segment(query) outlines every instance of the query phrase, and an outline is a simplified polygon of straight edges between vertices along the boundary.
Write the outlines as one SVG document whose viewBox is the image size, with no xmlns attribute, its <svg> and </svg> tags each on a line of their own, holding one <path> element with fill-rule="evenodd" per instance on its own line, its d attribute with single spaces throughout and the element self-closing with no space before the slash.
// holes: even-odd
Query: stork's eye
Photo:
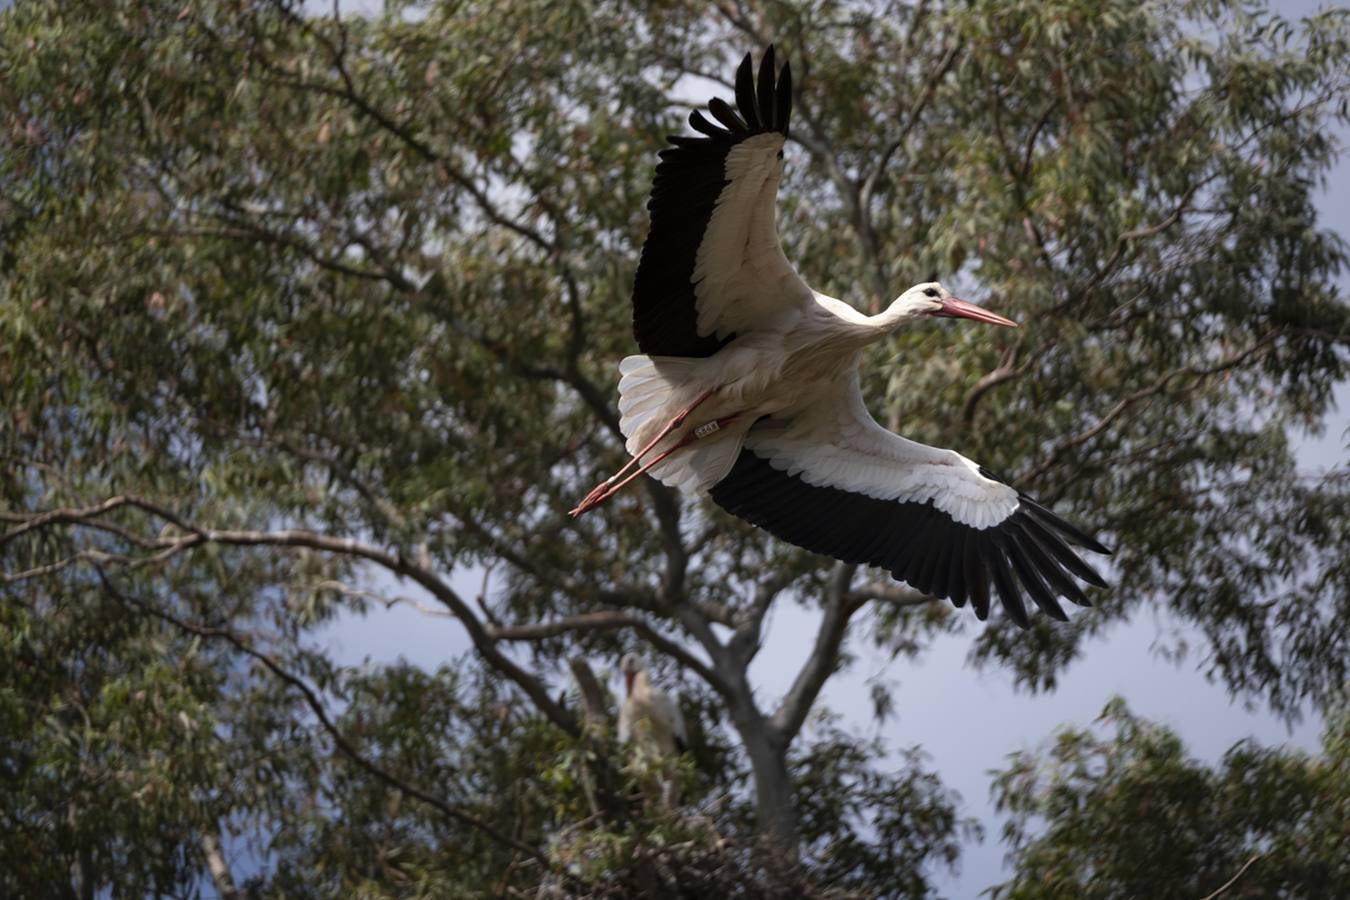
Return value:
<svg viewBox="0 0 1350 900">
<path fill-rule="evenodd" d="M 930 287 L 924 290 L 924 295 L 931 298 L 937 298 L 939 295 L 938 289 Z"/>
</svg>

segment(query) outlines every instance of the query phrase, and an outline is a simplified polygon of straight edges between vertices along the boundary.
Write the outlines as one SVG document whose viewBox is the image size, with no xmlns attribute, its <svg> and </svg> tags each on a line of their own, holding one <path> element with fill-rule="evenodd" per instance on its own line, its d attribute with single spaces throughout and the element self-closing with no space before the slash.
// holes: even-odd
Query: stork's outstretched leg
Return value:
<svg viewBox="0 0 1350 900">
<path fill-rule="evenodd" d="M 617 475 L 598 486 L 576 507 L 568 513 L 574 518 L 601 504 L 641 475 L 647 472 L 677 451 L 697 440 L 712 435 L 735 420 L 737 416 L 729 416 L 702 424 L 684 436 L 675 444 L 663 451 L 653 459 L 619 481 Z"/>
<path fill-rule="evenodd" d="M 654 438 L 627 462 L 619 471 L 593 488 L 583 500 L 569 513 L 574 517 L 598 504 L 600 495 L 607 494 L 609 487 L 628 474 L 631 469 L 640 463 L 641 459 L 674 430 L 681 426 L 700 404 L 707 400 L 717 389 L 713 388 L 706 391 L 675 415 Z"/>
</svg>

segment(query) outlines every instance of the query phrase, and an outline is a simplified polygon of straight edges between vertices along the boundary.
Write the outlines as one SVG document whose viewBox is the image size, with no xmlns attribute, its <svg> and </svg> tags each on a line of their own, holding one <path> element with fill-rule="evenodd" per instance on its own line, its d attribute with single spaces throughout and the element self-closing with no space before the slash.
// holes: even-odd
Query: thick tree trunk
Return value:
<svg viewBox="0 0 1350 900">
<path fill-rule="evenodd" d="M 743 674 L 735 682 L 735 697 L 730 705 L 733 724 L 740 736 L 750 761 L 755 784 L 757 829 L 772 841 L 775 847 L 795 861 L 798 857 L 798 824 L 786 759 L 786 745 L 779 739 L 770 723 L 757 709 L 748 683 Z"/>
</svg>

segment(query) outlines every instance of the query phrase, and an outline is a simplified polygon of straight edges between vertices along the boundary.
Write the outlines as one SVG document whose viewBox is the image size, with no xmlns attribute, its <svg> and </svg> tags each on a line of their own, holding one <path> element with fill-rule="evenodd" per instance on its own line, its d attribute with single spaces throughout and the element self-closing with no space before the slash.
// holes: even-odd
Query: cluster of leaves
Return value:
<svg viewBox="0 0 1350 900">
<path fill-rule="evenodd" d="M 994 783 L 997 802 L 1011 816 L 1006 833 L 1016 871 L 1015 879 L 994 889 L 994 897 L 1022 900 L 1055 897 L 1116 898 L 1144 897 L 1329 898 L 1341 896 L 1350 874 L 1350 839 L 1344 826 L 1350 810 L 1350 719 L 1343 705 L 1328 714 L 1321 755 L 1258 746 L 1248 740 L 1235 745 L 1213 769 L 1187 755 L 1183 742 L 1173 730 L 1138 718 L 1116 697 L 1097 720 L 1101 731 L 1065 729 L 1045 753 L 1018 753 Z"/>
</svg>

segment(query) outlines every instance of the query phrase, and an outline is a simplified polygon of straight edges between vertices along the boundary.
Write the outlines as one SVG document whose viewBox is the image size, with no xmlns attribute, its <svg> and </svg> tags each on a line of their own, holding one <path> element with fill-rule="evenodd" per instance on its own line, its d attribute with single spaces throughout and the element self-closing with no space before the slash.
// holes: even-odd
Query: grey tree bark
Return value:
<svg viewBox="0 0 1350 900">
<path fill-rule="evenodd" d="M 221 900 L 237 900 L 239 893 L 221 849 L 219 838 L 214 828 L 203 831 L 200 837 L 200 845 L 209 871 Z"/>
</svg>

